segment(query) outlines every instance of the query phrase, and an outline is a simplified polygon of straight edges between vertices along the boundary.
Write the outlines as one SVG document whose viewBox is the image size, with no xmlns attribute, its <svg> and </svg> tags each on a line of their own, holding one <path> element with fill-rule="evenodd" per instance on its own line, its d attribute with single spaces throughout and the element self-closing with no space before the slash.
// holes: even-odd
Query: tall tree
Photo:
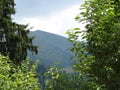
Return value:
<svg viewBox="0 0 120 90">
<path fill-rule="evenodd" d="M 119 90 L 120 88 L 120 44 L 120 0 L 88 0 L 81 6 L 82 12 L 76 18 L 78 21 L 86 23 L 86 29 L 82 38 L 85 40 L 81 41 L 78 41 L 78 37 L 79 31 L 78 29 L 73 29 L 75 30 L 71 32 L 68 32 L 69 36 L 69 40 L 73 42 L 73 48 L 72 50 L 75 54 L 78 60 L 76 64 L 74 65 L 76 70 L 80 72 L 81 74 L 82 79 L 87 83 L 88 89 L 92 84 L 92 88 L 105 88 L 108 90 Z M 97 85 L 97 87 L 95 87 L 93 86 Z M 86 77 L 86 79 L 83 78 Z M 89 82 L 94 82 L 92 83 Z"/>
<path fill-rule="evenodd" d="M 8 54 L 10 59 L 13 60 L 14 60 L 14 62 L 18 64 L 19 63 L 26 58 L 27 54 L 27 50 L 29 50 L 33 52 L 37 53 L 37 47 L 32 44 L 33 37 L 29 37 L 28 35 L 29 33 L 29 29 L 27 29 L 27 25 L 17 24 L 16 22 L 12 22 L 11 14 L 12 15 L 16 14 L 15 13 L 15 9 L 14 7 L 15 5 L 14 0 L 1 0 L 0 3 L 0 29 L 1 39 L 0 43 L 1 49 L 0 47 L 0 52 L 5 55 Z"/>
</svg>

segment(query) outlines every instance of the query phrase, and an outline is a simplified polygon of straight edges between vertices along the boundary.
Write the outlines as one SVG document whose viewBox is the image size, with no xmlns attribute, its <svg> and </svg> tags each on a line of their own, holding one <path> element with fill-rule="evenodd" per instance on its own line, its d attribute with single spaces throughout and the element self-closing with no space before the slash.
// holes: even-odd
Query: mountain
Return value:
<svg viewBox="0 0 120 90">
<path fill-rule="evenodd" d="M 30 36 L 35 36 L 34 41 L 33 39 L 33 44 L 38 46 L 38 53 L 39 54 L 35 55 L 29 52 L 28 57 L 29 55 L 31 59 L 34 60 L 40 60 L 40 63 L 45 65 L 46 66 L 52 65 L 56 64 L 63 67 L 70 67 L 72 64 L 72 60 L 70 60 L 71 55 L 72 55 L 69 50 L 70 46 L 71 48 L 71 43 L 67 41 L 68 40 L 64 37 L 50 33 L 39 30 L 35 31 L 31 31 L 30 33 Z"/>
</svg>

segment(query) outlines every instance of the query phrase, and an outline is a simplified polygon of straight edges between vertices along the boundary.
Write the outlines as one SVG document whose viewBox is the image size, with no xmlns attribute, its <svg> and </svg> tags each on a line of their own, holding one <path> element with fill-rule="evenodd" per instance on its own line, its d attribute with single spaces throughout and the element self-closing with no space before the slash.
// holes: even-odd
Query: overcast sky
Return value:
<svg viewBox="0 0 120 90">
<path fill-rule="evenodd" d="M 41 30 L 57 34 L 64 36 L 66 36 L 65 32 L 69 29 L 77 27 L 81 27 L 82 28 L 83 26 L 78 24 L 74 19 L 77 14 L 79 14 L 80 11 L 79 10 L 80 5 L 85 1 L 83 0 L 15 0 L 16 6 L 16 13 L 13 17 L 13 20 L 19 23 L 25 24 L 29 24 L 30 27 L 33 27 L 32 31 L 33 30 Z"/>
</svg>

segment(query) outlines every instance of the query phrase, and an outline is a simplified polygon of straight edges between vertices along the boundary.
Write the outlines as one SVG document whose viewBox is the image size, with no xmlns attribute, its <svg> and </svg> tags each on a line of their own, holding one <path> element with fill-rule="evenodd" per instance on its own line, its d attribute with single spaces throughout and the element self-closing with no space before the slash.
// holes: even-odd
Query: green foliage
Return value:
<svg viewBox="0 0 120 90">
<path fill-rule="evenodd" d="M 34 64 L 29 62 L 31 61 L 26 60 L 25 62 L 21 63 L 21 66 L 18 66 L 12 63 L 12 61 L 10 61 L 8 57 L 5 57 L 0 55 L 0 90 L 40 90 L 40 85 L 38 81 L 36 70 L 36 66 L 34 65 L 32 65 Z"/>
<path fill-rule="evenodd" d="M 68 78 L 66 74 L 62 72 L 64 71 L 61 69 L 62 68 L 51 66 L 53 67 L 50 67 L 49 71 L 45 73 L 46 79 L 47 77 L 46 82 L 46 90 L 68 90 L 66 89 L 70 87 L 67 87 L 69 83 L 68 82 Z M 69 90 L 70 90 L 70 89 L 69 88 Z"/>
<path fill-rule="evenodd" d="M 83 79 L 83 88 L 82 90 L 87 87 L 88 87 L 87 90 L 96 90 L 94 89 L 102 90 L 106 89 L 107 90 L 119 90 L 120 88 L 120 43 L 120 11 L 119 9 L 120 5 L 120 1 L 118 0 L 88 0 L 80 7 L 81 13 L 75 19 L 80 22 L 84 22 L 86 24 L 85 26 L 86 30 L 83 32 L 80 30 L 76 29 L 69 31 L 68 30 L 69 38 L 68 38 L 73 44 L 73 48 L 70 50 L 75 53 L 75 57 L 77 58 L 76 62 L 74 66 L 75 70 L 81 74 L 79 77 L 81 78 L 79 79 Z M 82 34 L 82 40 L 79 40 L 79 35 Z"/>
<path fill-rule="evenodd" d="M 80 73 L 76 72 L 72 73 L 69 73 L 69 74 L 65 72 L 62 68 L 52 66 L 45 74 L 46 80 L 45 78 L 46 84 L 45 82 L 46 86 L 45 85 L 46 89 L 47 90 L 95 90 L 98 86 L 99 88 L 98 90 L 101 90 L 100 87 L 93 82 L 91 83 L 92 82 L 87 82 L 87 80 L 85 80 L 85 77 L 83 78 Z"/>
<path fill-rule="evenodd" d="M 14 63 L 18 64 L 24 60 L 26 59 L 27 54 L 27 50 L 37 53 L 37 47 L 32 44 L 33 37 L 28 37 L 29 32 L 29 28 L 28 30 L 27 27 L 29 25 L 16 24 L 18 23 L 12 22 L 12 20 L 11 15 L 15 14 L 15 10 L 14 6 L 15 6 L 14 0 L 0 0 L 0 51 L 2 54 L 3 55 L 9 55 L 9 58 L 12 60 L 14 60 Z"/>
</svg>

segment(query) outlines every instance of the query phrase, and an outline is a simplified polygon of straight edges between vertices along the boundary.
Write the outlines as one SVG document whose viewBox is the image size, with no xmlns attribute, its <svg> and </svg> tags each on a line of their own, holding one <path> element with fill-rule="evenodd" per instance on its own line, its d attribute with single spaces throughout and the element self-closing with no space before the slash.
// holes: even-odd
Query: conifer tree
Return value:
<svg viewBox="0 0 120 90">
<path fill-rule="evenodd" d="M 14 6 L 15 6 L 14 0 L 0 0 L 0 50 L 1 54 L 6 55 L 8 55 L 11 60 L 15 60 L 13 61 L 17 64 L 19 64 L 22 60 L 26 59 L 28 49 L 29 50 L 33 52 L 37 53 L 37 46 L 34 46 L 32 43 L 33 37 L 29 37 L 28 35 L 29 33 L 29 29 L 27 29 L 27 25 L 17 24 L 17 23 L 12 21 L 11 15 L 14 15 L 15 14 L 15 10 Z"/>
</svg>

